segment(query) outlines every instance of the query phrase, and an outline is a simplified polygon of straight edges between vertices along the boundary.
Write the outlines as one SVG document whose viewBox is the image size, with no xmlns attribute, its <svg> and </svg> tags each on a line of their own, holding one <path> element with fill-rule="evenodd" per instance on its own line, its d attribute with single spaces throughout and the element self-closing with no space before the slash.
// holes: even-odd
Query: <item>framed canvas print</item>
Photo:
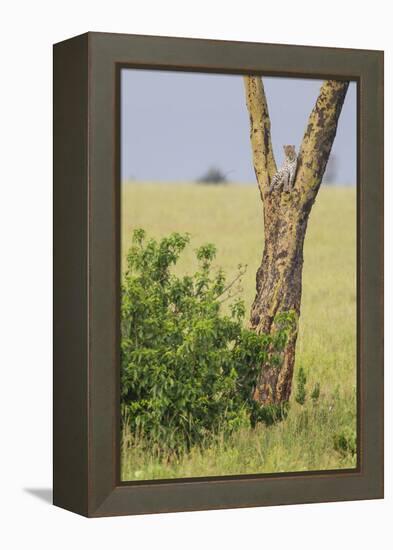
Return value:
<svg viewBox="0 0 393 550">
<path fill-rule="evenodd" d="M 383 497 L 383 52 L 372 51 L 93 33 L 89 33 L 54 45 L 54 504 L 89 517 L 376 498 Z"/>
</svg>

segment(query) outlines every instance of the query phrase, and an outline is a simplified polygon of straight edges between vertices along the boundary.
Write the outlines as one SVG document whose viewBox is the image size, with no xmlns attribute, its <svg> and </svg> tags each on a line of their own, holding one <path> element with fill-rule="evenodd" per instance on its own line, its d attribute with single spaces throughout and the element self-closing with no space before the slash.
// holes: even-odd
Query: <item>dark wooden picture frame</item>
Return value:
<svg viewBox="0 0 393 550">
<path fill-rule="evenodd" d="M 54 45 L 54 461 L 54 504 L 89 517 L 363 499 L 383 498 L 383 52 L 371 51 L 96 33 L 88 33 Z M 345 470 L 151 481 L 120 482 L 119 359 L 120 258 L 119 123 L 119 84 L 121 67 L 179 70 L 237 74 L 256 74 L 357 80 L 358 87 L 357 293 L 358 468 Z"/>
</svg>

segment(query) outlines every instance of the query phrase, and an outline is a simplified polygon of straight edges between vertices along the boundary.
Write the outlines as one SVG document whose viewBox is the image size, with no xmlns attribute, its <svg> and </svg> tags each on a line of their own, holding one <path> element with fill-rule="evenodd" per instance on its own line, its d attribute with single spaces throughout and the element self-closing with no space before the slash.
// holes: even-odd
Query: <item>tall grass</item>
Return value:
<svg viewBox="0 0 393 550">
<path fill-rule="evenodd" d="M 355 466 L 357 456 L 336 441 L 354 433 L 356 428 L 356 204 L 354 188 L 321 188 L 311 215 L 305 243 L 302 304 L 295 370 L 295 377 L 301 366 L 306 374 L 308 395 L 304 407 L 295 402 L 293 390 L 289 414 L 286 420 L 271 427 L 259 426 L 254 430 L 242 430 L 225 441 L 219 438 L 213 446 L 196 448 L 181 459 L 164 460 L 151 451 L 147 451 L 141 441 L 136 442 L 125 432 L 122 453 L 122 478 L 126 480 L 205 476 L 346 468 Z M 261 259 L 263 242 L 262 208 L 256 187 L 243 185 L 211 186 L 186 184 L 130 183 L 122 187 L 122 251 L 124 255 L 129 247 L 132 229 L 143 226 L 151 236 L 161 237 L 174 231 L 190 233 L 194 247 L 207 242 L 214 242 L 218 248 L 217 265 L 224 269 L 229 278 L 235 274 L 239 263 L 249 265 L 243 280 L 244 298 L 247 308 L 251 305 L 255 292 L 255 273 Z M 182 273 L 191 272 L 195 266 L 191 249 L 177 268 Z M 311 390 L 318 382 L 321 389 L 319 399 L 314 403 L 310 396 Z"/>
</svg>

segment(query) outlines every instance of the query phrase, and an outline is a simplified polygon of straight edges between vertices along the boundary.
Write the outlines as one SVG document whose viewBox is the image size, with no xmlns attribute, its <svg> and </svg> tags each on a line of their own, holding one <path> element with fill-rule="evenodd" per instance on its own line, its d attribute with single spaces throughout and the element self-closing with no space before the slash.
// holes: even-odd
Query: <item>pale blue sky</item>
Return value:
<svg viewBox="0 0 393 550">
<path fill-rule="evenodd" d="M 249 138 L 249 120 L 245 102 L 242 76 L 128 69 L 122 69 L 121 82 L 121 168 L 122 180 L 194 181 L 204 174 L 209 167 L 215 166 L 225 173 L 230 181 L 255 183 Z M 321 80 L 274 77 L 263 77 L 272 125 L 272 138 L 277 162 L 280 166 L 283 157 L 282 144 L 295 144 L 298 152 L 310 112 L 314 105 L 321 84 Z M 334 160 L 335 182 L 341 184 L 354 184 L 356 180 L 356 83 L 352 82 L 348 89 L 331 155 Z"/>
</svg>

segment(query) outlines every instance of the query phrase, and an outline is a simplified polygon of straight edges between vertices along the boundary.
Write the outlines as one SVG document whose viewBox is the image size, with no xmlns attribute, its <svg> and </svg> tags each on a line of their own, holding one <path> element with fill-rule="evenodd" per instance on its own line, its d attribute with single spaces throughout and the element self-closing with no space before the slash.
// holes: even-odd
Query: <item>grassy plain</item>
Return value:
<svg viewBox="0 0 393 550">
<path fill-rule="evenodd" d="M 271 427 L 261 426 L 254 430 L 244 430 L 210 448 L 198 448 L 177 462 L 162 461 L 137 447 L 124 446 L 122 457 L 122 480 L 205 476 L 350 468 L 356 466 L 356 455 L 336 446 L 339 436 L 354 437 L 356 427 L 356 188 L 330 186 L 322 188 L 312 211 L 305 243 L 302 306 L 294 377 L 302 366 L 307 376 L 308 399 L 303 407 L 295 402 L 296 382 L 292 396 L 289 414 L 286 420 Z M 216 264 L 224 269 L 229 279 L 237 273 L 237 264 L 248 264 L 247 272 L 243 279 L 243 297 L 248 310 L 255 295 L 255 273 L 261 259 L 263 244 L 262 206 L 256 186 L 236 184 L 220 185 L 145 183 L 131 182 L 122 186 L 122 257 L 129 247 L 133 229 L 143 227 L 150 236 L 161 237 L 174 231 L 191 233 L 191 245 L 177 268 L 181 273 L 192 272 L 195 268 L 193 249 L 203 243 L 212 242 L 218 247 Z M 320 397 L 315 404 L 309 395 L 316 382 L 320 384 Z"/>
</svg>

